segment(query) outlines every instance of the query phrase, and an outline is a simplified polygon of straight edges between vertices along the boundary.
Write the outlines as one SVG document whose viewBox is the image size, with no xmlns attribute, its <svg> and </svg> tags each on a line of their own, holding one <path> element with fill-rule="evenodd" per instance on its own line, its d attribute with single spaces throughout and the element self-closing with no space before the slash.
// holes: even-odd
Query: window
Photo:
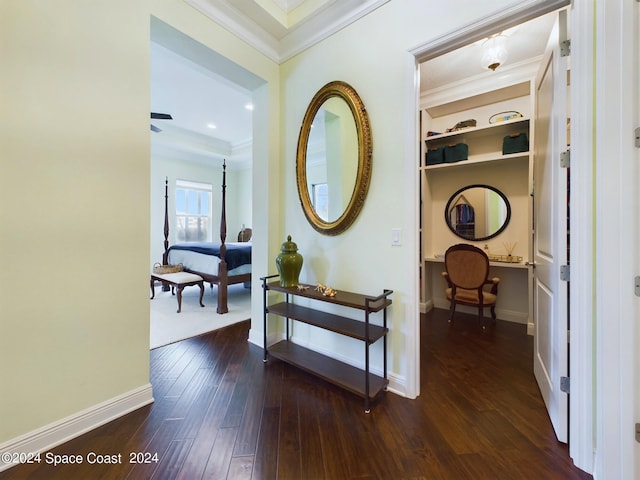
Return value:
<svg viewBox="0 0 640 480">
<path fill-rule="evenodd" d="M 212 233 L 211 229 L 212 221 L 212 185 L 203 183 L 187 181 L 177 180 L 175 196 L 176 202 L 176 242 L 197 242 L 212 241 Z"/>
<path fill-rule="evenodd" d="M 312 201 L 314 209 L 320 218 L 325 221 L 328 221 L 328 188 L 327 183 L 312 184 Z"/>
</svg>

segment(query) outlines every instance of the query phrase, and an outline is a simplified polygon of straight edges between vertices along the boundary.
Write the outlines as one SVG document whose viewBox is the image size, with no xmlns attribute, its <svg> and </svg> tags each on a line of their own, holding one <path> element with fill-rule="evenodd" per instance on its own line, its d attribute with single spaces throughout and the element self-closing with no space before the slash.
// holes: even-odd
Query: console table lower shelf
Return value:
<svg viewBox="0 0 640 480">
<path fill-rule="evenodd" d="M 269 347 L 268 355 L 297 367 L 326 381 L 362 397 L 366 397 L 366 381 L 365 372 L 358 368 L 285 340 L 283 340 Z M 373 400 L 388 386 L 388 380 L 375 374 L 369 373 L 369 399 Z"/>
</svg>

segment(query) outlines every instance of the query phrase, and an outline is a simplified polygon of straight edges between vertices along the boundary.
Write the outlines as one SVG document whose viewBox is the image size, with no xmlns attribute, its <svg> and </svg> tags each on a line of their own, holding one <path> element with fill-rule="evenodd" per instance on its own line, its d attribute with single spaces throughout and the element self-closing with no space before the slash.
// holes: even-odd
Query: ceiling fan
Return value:
<svg viewBox="0 0 640 480">
<path fill-rule="evenodd" d="M 152 119 L 172 120 L 172 116 L 170 114 L 160 113 L 151 112 L 150 117 Z M 159 128 L 152 124 L 150 126 L 152 132 L 160 132 L 163 131 Z"/>
</svg>

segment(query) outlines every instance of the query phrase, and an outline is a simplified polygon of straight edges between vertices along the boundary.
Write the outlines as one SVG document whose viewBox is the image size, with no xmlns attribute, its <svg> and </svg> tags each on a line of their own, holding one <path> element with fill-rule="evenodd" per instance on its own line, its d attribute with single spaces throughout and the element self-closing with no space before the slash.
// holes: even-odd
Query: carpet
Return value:
<svg viewBox="0 0 640 480">
<path fill-rule="evenodd" d="M 150 348 L 152 349 L 209 332 L 251 318 L 251 290 L 240 284 L 228 286 L 228 304 L 229 312 L 222 315 L 216 313 L 217 303 L 217 286 L 212 289 L 205 283 L 205 292 L 203 300 L 205 307 L 200 307 L 198 300 L 200 289 L 196 286 L 185 287 L 182 296 L 182 307 L 181 312 L 177 314 L 177 297 L 169 292 L 163 292 L 161 285 L 156 285 L 154 299 L 150 300 Z"/>
</svg>

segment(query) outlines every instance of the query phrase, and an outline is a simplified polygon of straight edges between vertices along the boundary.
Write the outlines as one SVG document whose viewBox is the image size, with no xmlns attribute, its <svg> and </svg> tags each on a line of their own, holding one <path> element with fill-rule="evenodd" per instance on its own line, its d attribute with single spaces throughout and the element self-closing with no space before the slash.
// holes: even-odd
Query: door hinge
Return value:
<svg viewBox="0 0 640 480">
<path fill-rule="evenodd" d="M 634 292 L 636 296 L 640 297 L 640 276 L 636 276 L 634 279 L 635 284 L 634 285 Z"/>
<path fill-rule="evenodd" d="M 570 265 L 561 265 L 560 268 L 560 279 L 563 281 L 569 282 L 570 280 Z"/>
<path fill-rule="evenodd" d="M 640 127 L 638 127 L 634 130 L 635 138 L 635 147 L 640 148 Z M 638 0 L 639 1 L 640 3 L 640 0 Z"/>
<path fill-rule="evenodd" d="M 566 377 L 562 376 L 560 380 L 560 390 L 565 393 L 570 393 L 570 377 Z"/>
<path fill-rule="evenodd" d="M 565 57 L 570 55 L 571 47 L 571 41 L 572 40 L 568 39 L 561 42 L 560 43 L 560 53 L 561 57 Z"/>
<path fill-rule="evenodd" d="M 635 439 L 639 444 L 640 442 L 640 423 L 636 423 L 635 426 Z"/>
<path fill-rule="evenodd" d="M 569 168 L 570 166 L 570 150 L 566 150 L 560 153 L 560 164 L 561 168 Z"/>
</svg>

